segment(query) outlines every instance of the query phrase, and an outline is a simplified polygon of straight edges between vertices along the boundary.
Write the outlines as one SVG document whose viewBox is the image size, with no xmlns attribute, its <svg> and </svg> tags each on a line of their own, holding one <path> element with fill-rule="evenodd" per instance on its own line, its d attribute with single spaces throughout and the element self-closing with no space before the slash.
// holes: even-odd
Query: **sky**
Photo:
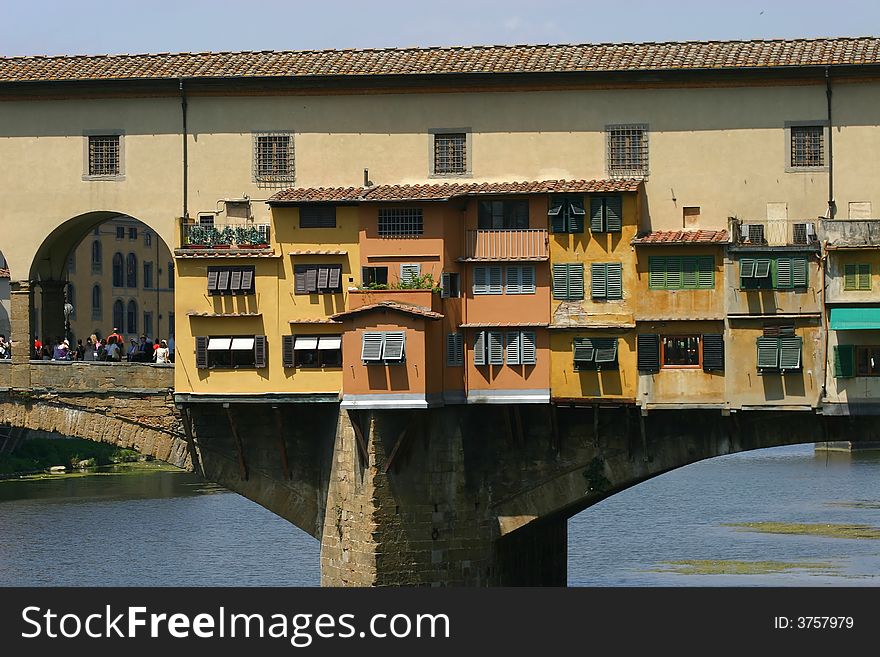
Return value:
<svg viewBox="0 0 880 657">
<path fill-rule="evenodd" d="M 880 1 L 710 0 L 653 1 L 639 0 L 442 0 L 320 0 L 155 0 L 136 2 L 129 0 L 0 0 L 0 56 L 251 50 L 286 50 L 447 45 L 661 41 L 832 36 L 868 36 L 880 32 Z"/>
</svg>

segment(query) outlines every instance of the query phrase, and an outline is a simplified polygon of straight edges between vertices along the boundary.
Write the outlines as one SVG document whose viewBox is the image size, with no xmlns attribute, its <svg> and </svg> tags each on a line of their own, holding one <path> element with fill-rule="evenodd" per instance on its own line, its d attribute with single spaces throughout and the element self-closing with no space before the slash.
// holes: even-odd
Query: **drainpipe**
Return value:
<svg viewBox="0 0 880 657">
<path fill-rule="evenodd" d="M 189 219 L 188 208 L 188 156 L 187 133 L 187 100 L 184 89 L 184 83 L 183 78 L 179 78 L 179 89 L 181 102 L 182 120 L 182 147 L 183 193 L 183 219 Z"/>
<path fill-rule="evenodd" d="M 833 135 L 832 112 L 832 92 L 830 72 L 830 68 L 826 66 L 825 71 L 826 96 L 828 132 L 827 148 L 828 158 L 828 205 L 826 214 L 828 219 L 833 219 L 835 214 L 835 206 L 833 184 Z"/>
<path fill-rule="evenodd" d="M 828 313 L 829 311 L 825 302 L 826 296 L 827 273 L 826 268 L 828 263 L 827 240 L 821 244 L 820 257 L 820 263 L 821 283 L 820 287 L 821 297 L 821 311 L 823 334 L 823 374 L 822 385 L 818 402 L 817 407 L 823 403 L 827 396 L 827 387 L 829 364 L 829 330 Z"/>
</svg>

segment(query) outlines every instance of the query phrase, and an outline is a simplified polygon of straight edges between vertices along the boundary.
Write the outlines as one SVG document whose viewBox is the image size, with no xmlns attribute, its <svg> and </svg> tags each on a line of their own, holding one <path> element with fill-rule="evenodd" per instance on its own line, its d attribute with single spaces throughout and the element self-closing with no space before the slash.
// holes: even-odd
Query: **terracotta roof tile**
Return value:
<svg viewBox="0 0 880 657">
<path fill-rule="evenodd" d="M 429 319 L 434 320 L 442 319 L 444 315 L 433 311 L 426 307 L 410 304 L 406 304 L 393 301 L 383 301 L 365 305 L 354 309 L 331 315 L 332 319 L 336 320 L 349 318 L 354 315 L 375 310 L 391 310 L 419 316 Z"/>
<path fill-rule="evenodd" d="M 181 53 L 11 57 L 0 59 L 0 82 L 249 77 L 301 78 L 333 76 L 359 77 L 385 75 L 405 76 L 455 74 L 520 73 L 690 70 L 880 64 L 880 38 L 873 37 L 732 41 L 693 41 L 689 42 L 466 46 L 443 47 L 291 51 Z"/>
<path fill-rule="evenodd" d="M 224 318 L 233 318 L 246 317 L 253 318 L 262 316 L 262 313 L 258 312 L 244 312 L 238 313 L 234 312 L 228 313 L 219 313 L 203 312 L 191 311 L 186 313 L 188 317 Z"/>
<path fill-rule="evenodd" d="M 619 179 L 583 180 L 560 180 L 478 183 L 446 183 L 403 185 L 382 185 L 367 187 L 327 188 L 291 188 L 279 191 L 268 200 L 268 204 L 285 203 L 325 202 L 441 201 L 457 197 L 489 195 L 567 193 L 637 192 L 642 180 L 633 178 Z"/>
<path fill-rule="evenodd" d="M 632 240 L 631 244 L 638 245 L 675 244 L 722 244 L 727 242 L 727 230 L 698 230 L 696 231 L 656 231 L 648 233 L 642 233 Z"/>
<path fill-rule="evenodd" d="M 303 318 L 299 319 L 288 320 L 290 325 L 339 325 L 339 321 L 327 318 Z"/>
</svg>

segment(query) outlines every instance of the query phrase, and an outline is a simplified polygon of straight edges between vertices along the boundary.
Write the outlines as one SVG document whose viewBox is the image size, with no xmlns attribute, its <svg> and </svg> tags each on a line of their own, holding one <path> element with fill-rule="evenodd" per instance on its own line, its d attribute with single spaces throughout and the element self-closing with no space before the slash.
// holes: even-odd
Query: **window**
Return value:
<svg viewBox="0 0 880 657">
<path fill-rule="evenodd" d="M 604 299 L 609 300 L 622 299 L 622 265 L 619 263 L 591 263 L 591 295 L 592 299 Z"/>
<path fill-rule="evenodd" d="M 462 366 L 464 363 L 464 337 L 462 333 L 448 333 L 446 347 L 446 362 L 447 366 Z"/>
<path fill-rule="evenodd" d="M 609 174 L 613 176 L 648 176 L 648 140 L 647 125 L 612 125 L 606 127 L 607 137 L 607 163 Z"/>
<path fill-rule="evenodd" d="M 143 235 L 144 246 L 148 247 L 152 245 L 152 235 L 149 231 L 145 231 Z"/>
<path fill-rule="evenodd" d="M 535 273 L 535 268 L 531 265 L 524 265 L 522 266 L 506 266 L 506 275 L 505 294 L 536 294 Z"/>
<path fill-rule="evenodd" d="M 127 257 L 126 278 L 126 286 L 130 288 L 137 288 L 137 256 L 133 253 L 129 253 Z"/>
<path fill-rule="evenodd" d="M 93 274 L 102 274 L 102 246 L 100 240 L 93 240 L 91 250 L 91 270 Z"/>
<path fill-rule="evenodd" d="M 331 205 L 305 205 L 299 207 L 299 228 L 336 228 L 336 207 Z"/>
<path fill-rule="evenodd" d="M 464 174 L 468 172 L 467 159 L 467 134 L 462 132 L 455 133 L 434 133 L 434 141 L 433 174 L 437 175 L 452 174 Z"/>
<path fill-rule="evenodd" d="M 143 285 L 144 289 L 153 289 L 153 263 L 144 261 L 143 266 Z"/>
<path fill-rule="evenodd" d="M 509 201 L 504 200 L 494 201 L 485 201 L 479 201 L 478 208 L 478 229 L 529 229 L 529 214 L 528 201 L 523 200 Z"/>
<path fill-rule="evenodd" d="M 876 346 L 836 345 L 834 349 L 834 376 L 838 378 L 850 378 L 854 376 L 880 376 L 880 347 Z"/>
<path fill-rule="evenodd" d="M 772 325 L 764 327 L 763 336 L 757 338 L 757 366 L 759 373 L 770 372 L 783 372 L 793 370 L 800 370 L 802 365 L 802 337 L 795 336 L 794 325 Z"/>
<path fill-rule="evenodd" d="M 860 346 L 855 348 L 856 358 L 856 371 L 859 376 L 880 376 L 880 347 L 874 346 Z"/>
<path fill-rule="evenodd" d="M 102 304 L 101 285 L 95 284 L 92 289 L 92 320 L 98 320 L 102 319 Z"/>
<path fill-rule="evenodd" d="M 661 352 L 661 363 L 663 368 L 697 368 L 701 366 L 702 349 L 701 344 L 701 336 L 697 335 L 689 336 L 661 336 L 660 340 Z"/>
<path fill-rule="evenodd" d="M 114 254 L 112 262 L 112 283 L 113 287 L 124 287 L 124 262 L 122 254 L 118 252 Z"/>
<path fill-rule="evenodd" d="M 120 135 L 96 135 L 88 137 L 88 176 L 117 176 L 121 174 L 120 159 Z"/>
<path fill-rule="evenodd" d="M 575 371 L 618 369 L 618 338 L 574 338 L 573 343 L 574 367 Z"/>
<path fill-rule="evenodd" d="M 421 208 L 386 208 L 379 210 L 378 225 L 378 231 L 379 237 L 414 237 L 421 236 L 423 232 L 423 213 Z"/>
<path fill-rule="evenodd" d="M 362 337 L 362 361 L 366 364 L 393 364 L 405 362 L 405 331 L 391 331 L 389 332 L 363 332 Z"/>
<path fill-rule="evenodd" d="M 421 265 L 418 263 L 401 263 L 400 268 L 399 284 L 401 288 L 409 287 L 413 287 L 418 285 L 421 274 Z"/>
<path fill-rule="evenodd" d="M 294 294 L 327 294 L 341 291 L 341 265 L 321 264 L 313 265 L 295 265 L 294 270 Z"/>
<path fill-rule="evenodd" d="M 68 257 L 67 269 L 68 273 L 76 273 L 76 255 L 75 251 Z"/>
<path fill-rule="evenodd" d="M 196 341 L 196 367 L 202 369 L 206 368 L 223 369 L 258 369 L 266 367 L 267 353 L 267 341 L 266 336 L 227 336 L 219 337 L 197 336 Z"/>
<path fill-rule="evenodd" d="M 129 300 L 127 308 L 127 320 L 126 325 L 128 334 L 137 334 L 138 330 L 137 322 L 138 316 L 138 312 L 137 303 L 133 300 Z"/>
<path fill-rule="evenodd" d="M 116 240 L 120 240 L 125 238 L 125 227 L 123 226 L 116 226 Z"/>
<path fill-rule="evenodd" d="M 553 233 L 580 233 L 584 232 L 585 210 L 583 197 L 556 197 L 551 202 L 548 212 L 550 219 L 551 228 Z"/>
<path fill-rule="evenodd" d="M 622 198 L 619 196 L 593 196 L 590 200 L 590 228 L 592 233 L 607 232 L 620 232 L 622 229 Z"/>
<path fill-rule="evenodd" d="M 294 149 L 292 136 L 288 133 L 263 133 L 254 135 L 254 179 L 258 182 L 292 182 L 294 178 Z"/>
<path fill-rule="evenodd" d="M 499 295 L 503 293 L 502 274 L 502 266 L 475 266 L 473 269 L 473 295 Z"/>
<path fill-rule="evenodd" d="M 173 290 L 174 286 L 174 266 L 173 262 L 167 262 L 168 282 L 168 288 Z"/>
<path fill-rule="evenodd" d="M 649 288 L 663 290 L 688 289 L 713 289 L 715 285 L 715 260 L 713 256 L 650 256 L 649 261 Z"/>
<path fill-rule="evenodd" d="M 124 305 L 121 300 L 117 299 L 114 303 L 113 308 L 113 324 L 114 328 L 121 330 L 124 328 Z"/>
<path fill-rule="evenodd" d="M 740 258 L 740 269 L 741 289 L 790 289 L 807 287 L 808 281 L 808 272 L 807 257 L 798 257 L 758 258 Z"/>
<path fill-rule="evenodd" d="M 207 290 L 209 295 L 227 295 L 254 294 L 254 279 L 255 267 L 208 267 L 207 276 Z"/>
<path fill-rule="evenodd" d="M 552 281 L 553 298 L 559 300 L 579 300 L 584 298 L 584 267 L 583 263 L 554 263 L 552 267 L 553 283 Z"/>
<path fill-rule="evenodd" d="M 370 266 L 368 267 L 362 267 L 362 281 L 364 287 L 378 287 L 383 286 L 387 287 L 388 277 L 388 267 L 382 266 L 383 267 Z"/>
<path fill-rule="evenodd" d="M 284 335 L 282 339 L 282 358 L 284 367 L 320 368 L 325 367 L 342 367 L 342 337 L 338 335 L 309 336 L 305 335 Z"/>
<path fill-rule="evenodd" d="M 214 218 L 215 218 L 213 214 L 201 214 L 198 218 L 198 222 L 200 226 L 214 226 Z"/>
<path fill-rule="evenodd" d="M 867 263 L 849 263 L 844 265 L 844 290 L 871 290 L 871 266 Z"/>
<path fill-rule="evenodd" d="M 790 168 L 810 168 L 821 167 L 825 166 L 824 153 L 824 127 L 819 125 L 790 126 Z"/>
<path fill-rule="evenodd" d="M 175 317 L 173 312 L 170 312 L 168 321 L 169 325 L 169 331 L 168 333 L 169 337 L 174 337 L 175 333 Z"/>
<path fill-rule="evenodd" d="M 153 312 L 143 312 L 143 334 L 148 337 L 153 337 Z"/>
<path fill-rule="evenodd" d="M 128 238 L 131 240 L 136 240 L 138 235 L 138 231 L 137 227 L 129 227 L 128 230 Z"/>
<path fill-rule="evenodd" d="M 503 365 L 506 359 L 507 365 L 531 365 L 536 364 L 536 333 L 532 331 L 509 331 L 505 333 L 498 331 L 479 331 L 475 333 L 474 344 L 474 365 Z"/>
<path fill-rule="evenodd" d="M 441 275 L 441 298 L 457 298 L 461 296 L 460 283 L 460 274 L 457 272 L 443 272 Z"/>
</svg>

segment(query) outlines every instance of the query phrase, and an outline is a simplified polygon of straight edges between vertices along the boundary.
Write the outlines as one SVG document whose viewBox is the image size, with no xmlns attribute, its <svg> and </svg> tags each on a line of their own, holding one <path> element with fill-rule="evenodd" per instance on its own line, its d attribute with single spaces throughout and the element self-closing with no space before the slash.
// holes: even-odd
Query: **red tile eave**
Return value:
<svg viewBox="0 0 880 657">
<path fill-rule="evenodd" d="M 686 246 L 690 245 L 697 246 L 717 245 L 721 246 L 728 243 L 727 230 L 702 230 L 698 231 L 656 231 L 638 236 L 630 242 L 635 246 Z"/>
<path fill-rule="evenodd" d="M 423 307 L 389 301 L 383 301 L 358 307 L 358 308 L 331 315 L 330 318 L 337 321 L 351 318 L 357 315 L 369 312 L 378 311 L 387 311 L 398 312 L 424 318 L 422 319 L 437 320 L 442 319 L 444 315 Z"/>
</svg>

